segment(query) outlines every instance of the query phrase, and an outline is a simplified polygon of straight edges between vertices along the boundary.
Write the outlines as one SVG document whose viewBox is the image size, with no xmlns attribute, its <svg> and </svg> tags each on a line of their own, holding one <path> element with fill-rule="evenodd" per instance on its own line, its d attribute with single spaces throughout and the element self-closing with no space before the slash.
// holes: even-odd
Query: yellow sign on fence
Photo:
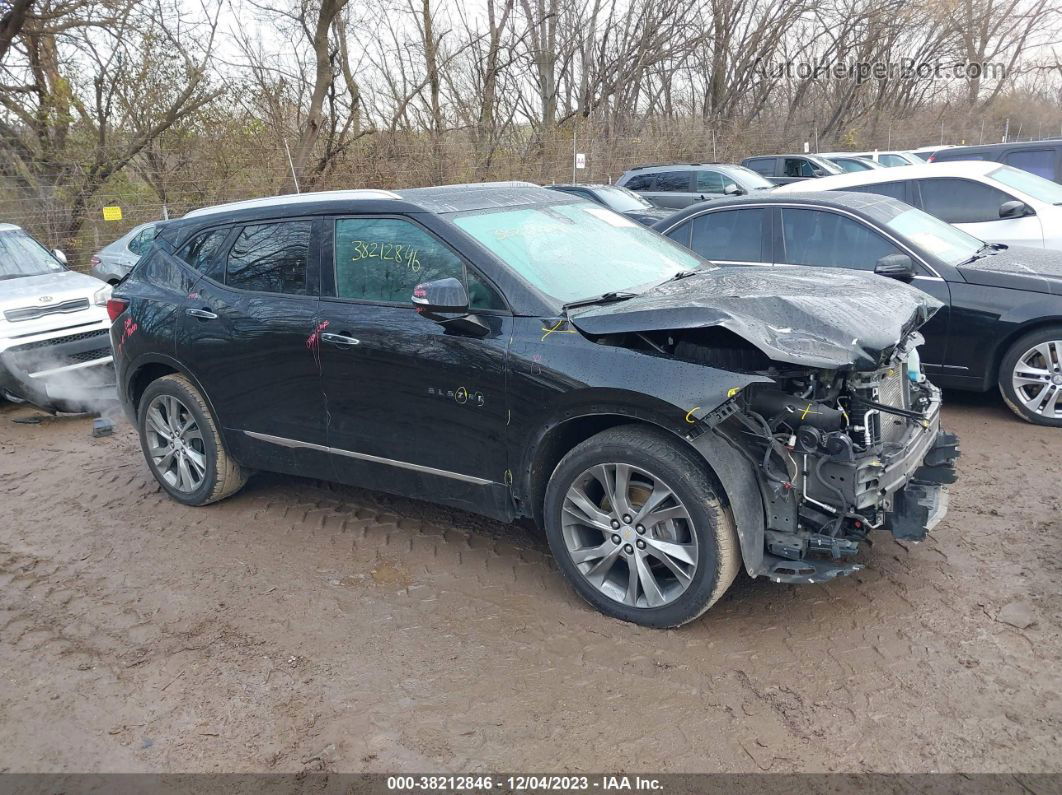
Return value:
<svg viewBox="0 0 1062 795">
<path fill-rule="evenodd" d="M 119 206 L 107 206 L 103 208 L 103 217 L 105 221 L 121 221 L 123 217 L 121 207 Z"/>
</svg>

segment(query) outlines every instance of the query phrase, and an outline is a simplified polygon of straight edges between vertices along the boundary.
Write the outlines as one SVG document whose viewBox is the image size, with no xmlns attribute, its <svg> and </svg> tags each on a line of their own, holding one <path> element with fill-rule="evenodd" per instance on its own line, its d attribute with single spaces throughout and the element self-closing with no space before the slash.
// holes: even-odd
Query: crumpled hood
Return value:
<svg viewBox="0 0 1062 795">
<path fill-rule="evenodd" d="M 726 328 L 757 347 L 772 360 L 815 368 L 871 370 L 879 366 L 883 358 L 909 333 L 923 324 L 942 306 L 938 300 L 914 288 L 886 277 L 826 268 L 737 266 L 708 268 L 693 276 L 658 286 L 631 300 L 574 310 L 570 321 L 583 333 L 594 336 L 622 333 L 704 328 L 716 326 Z"/>
<path fill-rule="evenodd" d="M 1062 252 L 1054 250 L 1021 246 L 1012 246 L 958 268 L 964 279 L 971 284 L 1024 290 L 1062 296 Z"/>
</svg>

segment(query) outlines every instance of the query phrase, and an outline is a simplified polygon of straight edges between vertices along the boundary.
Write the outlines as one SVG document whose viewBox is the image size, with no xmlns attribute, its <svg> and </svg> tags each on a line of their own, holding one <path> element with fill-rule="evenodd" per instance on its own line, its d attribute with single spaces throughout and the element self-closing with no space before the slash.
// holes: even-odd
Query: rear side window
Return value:
<svg viewBox="0 0 1062 795">
<path fill-rule="evenodd" d="M 952 178 L 918 180 L 924 210 L 930 214 L 950 223 L 976 223 L 1000 220 L 999 210 L 1002 203 L 1013 200 L 1011 196 L 991 186 L 971 180 Z"/>
<path fill-rule="evenodd" d="M 720 194 L 724 192 L 725 179 L 721 173 L 714 171 L 697 171 L 696 187 L 696 191 L 700 193 L 711 193 Z"/>
<path fill-rule="evenodd" d="M 886 196 L 907 202 L 907 185 L 906 181 L 896 181 L 892 182 L 887 182 L 841 188 L 840 190 Z"/>
<path fill-rule="evenodd" d="M 132 253 L 140 255 L 144 254 L 150 246 L 157 232 L 157 227 L 153 225 L 142 230 L 135 236 L 130 241 L 127 246 L 128 250 Z"/>
<path fill-rule="evenodd" d="M 684 172 L 665 172 L 657 174 L 654 187 L 654 191 L 668 192 L 690 192 L 691 172 L 686 171 Z"/>
<path fill-rule="evenodd" d="M 223 281 L 224 265 L 224 244 L 230 232 L 230 227 L 202 232 L 195 236 L 183 247 L 178 255 L 180 259 L 199 272 L 212 279 L 219 282 Z"/>
<path fill-rule="evenodd" d="M 388 218 L 337 219 L 335 227 L 335 271 L 336 293 L 338 297 L 376 302 L 409 304 L 415 287 L 419 283 L 452 277 L 466 284 L 471 307 L 478 309 L 504 309 L 505 305 L 497 294 L 473 274 L 467 274 L 462 260 L 442 242 L 417 225 L 407 220 Z"/>
<path fill-rule="evenodd" d="M 245 226 L 238 235 L 229 253 L 226 268 L 226 285 L 240 289 L 260 292 L 307 295 L 307 271 L 312 223 L 309 219 Z"/>
<path fill-rule="evenodd" d="M 695 218 L 692 223 L 692 236 L 689 247 L 697 253 L 711 261 L 766 262 L 763 250 L 764 230 L 768 212 L 762 208 L 741 209 L 709 213 Z"/>
<path fill-rule="evenodd" d="M 1055 164 L 1056 154 L 1054 150 L 1048 149 L 1040 149 L 1038 150 L 1012 151 L 1007 154 L 1003 160 L 1007 164 L 1030 172 L 1046 179 L 1055 180 Z"/>
<path fill-rule="evenodd" d="M 933 157 L 933 162 L 952 161 L 983 161 L 987 159 L 984 154 L 974 153 L 965 154 L 963 153 L 954 154 L 944 150 L 936 153 Z"/>
<path fill-rule="evenodd" d="M 827 267 L 842 267 L 872 271 L 880 257 L 902 253 L 896 246 L 865 224 L 835 213 L 815 210 L 781 208 L 785 255 L 781 260 L 788 264 Z"/>
<path fill-rule="evenodd" d="M 652 182 L 652 175 L 635 175 L 622 185 L 630 190 L 636 191 L 649 190 Z"/>
<path fill-rule="evenodd" d="M 775 158 L 757 158 L 745 161 L 743 165 L 748 168 L 763 176 L 773 176 L 775 167 Z"/>
</svg>

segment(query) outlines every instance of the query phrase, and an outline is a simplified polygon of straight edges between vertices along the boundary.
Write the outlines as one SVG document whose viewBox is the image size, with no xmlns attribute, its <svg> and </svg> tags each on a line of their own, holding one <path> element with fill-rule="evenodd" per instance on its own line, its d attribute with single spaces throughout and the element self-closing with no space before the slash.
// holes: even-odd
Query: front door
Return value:
<svg viewBox="0 0 1062 795">
<path fill-rule="evenodd" d="M 423 496 L 493 514 L 506 493 L 507 355 L 513 321 L 498 293 L 473 273 L 456 253 L 420 224 L 407 217 L 354 217 L 329 220 L 333 241 L 325 267 L 329 276 L 321 304 L 318 347 L 329 417 L 328 436 L 338 479 L 394 493 Z M 410 300 L 416 284 L 452 276 L 466 282 L 473 311 L 490 330 L 482 337 L 455 332 L 417 314 Z"/>
<path fill-rule="evenodd" d="M 323 223 L 305 219 L 250 224 L 234 230 L 204 233 L 204 245 L 210 245 L 213 236 L 224 234 L 226 250 L 218 254 L 217 267 L 203 266 L 216 277 L 202 276 L 185 302 L 176 353 L 203 387 L 237 458 L 247 465 L 318 477 L 330 474 L 328 456 L 322 451 L 326 441 L 325 409 L 317 361 L 306 342 L 316 328 L 319 297 L 318 241 Z M 198 241 L 193 239 L 181 254 L 183 258 L 195 259 Z"/>
</svg>

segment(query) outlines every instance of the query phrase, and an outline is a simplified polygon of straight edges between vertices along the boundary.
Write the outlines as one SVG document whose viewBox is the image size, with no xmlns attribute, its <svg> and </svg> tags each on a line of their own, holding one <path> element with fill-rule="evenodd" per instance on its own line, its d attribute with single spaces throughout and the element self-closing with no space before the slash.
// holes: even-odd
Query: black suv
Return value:
<svg viewBox="0 0 1062 795">
<path fill-rule="evenodd" d="M 1049 180 L 1062 183 L 1062 138 L 1038 141 L 1003 143 L 978 146 L 962 146 L 943 148 L 932 153 L 928 158 L 929 162 L 943 162 L 977 160 L 998 162 L 1028 171 Z"/>
<path fill-rule="evenodd" d="M 164 490 L 181 503 L 201 506 L 233 494 L 256 469 L 341 481 L 458 507 L 508 521 L 528 517 L 543 527 L 561 570 L 585 599 L 612 616 L 651 626 L 677 626 L 701 614 L 726 591 L 742 563 L 749 574 L 784 582 L 817 582 L 861 568 L 850 560 L 872 528 L 886 527 L 899 537 L 921 539 L 944 513 L 943 485 L 953 480 L 956 439 L 939 430 L 939 394 L 917 367 L 918 329 L 940 304 L 906 285 L 833 270 L 793 270 L 774 277 L 752 269 L 716 268 L 664 237 L 599 205 L 530 185 L 509 183 L 281 197 L 214 208 L 163 225 L 150 251 L 116 289 L 109 305 L 120 399 L 139 431 L 146 462 Z"/>
</svg>

